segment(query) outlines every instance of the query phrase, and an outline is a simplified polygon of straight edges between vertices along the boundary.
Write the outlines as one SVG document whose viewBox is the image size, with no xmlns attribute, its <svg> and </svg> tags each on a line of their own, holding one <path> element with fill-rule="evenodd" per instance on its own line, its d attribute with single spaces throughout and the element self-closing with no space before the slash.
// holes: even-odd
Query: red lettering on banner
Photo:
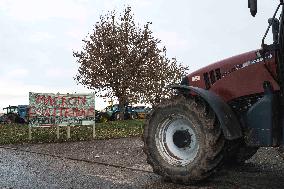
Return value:
<svg viewBox="0 0 284 189">
<path fill-rule="evenodd" d="M 69 117 L 68 116 L 69 109 L 67 107 L 65 110 L 65 115 L 64 113 L 65 117 Z"/>
<path fill-rule="evenodd" d="M 38 115 L 43 115 L 42 109 L 38 108 L 35 108 L 35 114 Z"/>
<path fill-rule="evenodd" d="M 57 111 L 57 109 L 55 107 L 53 110 L 53 115 L 55 118 Z"/>
<path fill-rule="evenodd" d="M 78 97 L 72 97 L 68 99 L 68 105 L 75 106 L 78 104 Z M 72 102 L 69 101 L 74 101 Z"/>
<path fill-rule="evenodd" d="M 46 102 L 45 101 L 45 96 L 39 95 L 36 97 L 36 103 L 38 104 Z"/>
<path fill-rule="evenodd" d="M 60 105 L 60 101 L 61 97 L 59 96 L 55 96 L 54 99 L 54 106 L 56 106 Z"/>
<path fill-rule="evenodd" d="M 37 114 L 33 111 L 35 107 L 33 106 L 32 105 L 29 109 L 29 117 L 33 117 L 33 115 Z"/>
<path fill-rule="evenodd" d="M 84 116 L 85 118 L 86 114 L 86 111 L 83 109 L 78 109 L 77 114 L 78 117 Z"/>
<path fill-rule="evenodd" d="M 55 102 L 54 104 L 54 98 L 51 97 L 51 96 L 47 96 L 49 97 L 45 98 L 45 105 L 47 105 L 54 106 Z"/>
<path fill-rule="evenodd" d="M 48 107 L 43 114 L 45 116 L 50 117 L 50 109 Z"/>
<path fill-rule="evenodd" d="M 62 103 L 62 96 L 58 96 L 56 97 L 57 99 L 57 103 L 56 103 L 59 107 Z"/>
<path fill-rule="evenodd" d="M 87 112 L 87 116 L 94 116 L 95 114 L 94 108 L 89 108 Z"/>
<path fill-rule="evenodd" d="M 79 95 L 78 100 L 78 105 L 81 104 L 81 105 L 85 105 L 87 100 L 86 97 L 87 96 L 82 96 L 80 97 Z"/>
<path fill-rule="evenodd" d="M 61 107 L 65 107 L 66 105 L 66 96 L 62 96 L 61 99 Z"/>
<path fill-rule="evenodd" d="M 88 95 L 72 94 L 73 95 L 65 94 L 61 94 L 41 93 L 43 94 L 36 93 L 32 93 L 30 100 L 30 108 L 28 114 L 31 119 L 31 124 L 35 126 L 40 125 L 50 125 L 63 123 L 68 122 L 72 122 L 76 123 L 80 120 L 89 120 L 94 118 L 95 114 L 94 101 L 93 96 Z M 76 119 L 77 116 L 80 119 Z"/>
<path fill-rule="evenodd" d="M 62 111 L 66 108 L 59 107 L 61 108 L 59 108 L 60 114 L 59 116 L 62 117 L 63 115 Z"/>
<path fill-rule="evenodd" d="M 78 108 L 75 108 L 76 113 L 76 117 L 79 117 L 80 116 L 80 112 Z"/>
<path fill-rule="evenodd" d="M 68 112 L 66 117 L 74 117 L 74 113 L 73 109 L 70 108 L 67 110 Z M 65 112 L 65 114 L 66 114 L 66 113 Z"/>
</svg>

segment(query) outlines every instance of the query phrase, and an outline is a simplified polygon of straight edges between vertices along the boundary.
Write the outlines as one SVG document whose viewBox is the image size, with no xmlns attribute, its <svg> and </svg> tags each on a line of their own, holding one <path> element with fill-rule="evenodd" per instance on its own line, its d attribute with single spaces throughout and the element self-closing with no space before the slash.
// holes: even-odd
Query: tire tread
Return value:
<svg viewBox="0 0 284 189">
<path fill-rule="evenodd" d="M 153 110 L 151 111 L 149 116 L 145 123 L 143 138 L 144 143 L 144 147 L 143 149 L 147 156 L 147 161 L 152 167 L 154 172 L 160 175 L 169 181 L 176 183 L 181 183 L 185 184 L 194 183 L 198 181 L 206 178 L 211 175 L 218 169 L 223 165 L 225 140 L 222 133 L 219 123 L 212 109 L 203 101 L 199 100 L 201 99 L 186 98 L 182 96 L 175 99 L 161 104 Z M 166 108 L 170 108 L 177 105 L 182 105 L 184 103 L 188 110 L 190 110 L 195 113 L 202 123 L 203 132 L 208 140 L 206 143 L 206 147 L 207 153 L 203 153 L 204 157 L 199 161 L 200 165 L 196 165 L 196 169 L 193 170 L 186 175 L 178 174 L 174 173 L 169 170 L 165 169 L 159 160 L 153 155 L 154 147 L 151 142 L 152 133 L 149 133 L 151 125 L 151 118 L 156 116 L 160 110 Z"/>
</svg>

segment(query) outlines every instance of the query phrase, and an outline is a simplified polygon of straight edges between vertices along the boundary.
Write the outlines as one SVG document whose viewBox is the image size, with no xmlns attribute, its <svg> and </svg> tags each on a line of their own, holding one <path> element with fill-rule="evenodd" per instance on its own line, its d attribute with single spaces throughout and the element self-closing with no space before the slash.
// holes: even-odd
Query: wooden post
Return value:
<svg viewBox="0 0 284 189">
<path fill-rule="evenodd" d="M 70 131 L 70 126 L 68 124 L 67 129 L 67 139 L 70 139 L 71 138 Z"/>
<path fill-rule="evenodd" d="M 95 121 L 93 124 L 93 138 L 94 140 L 96 136 L 95 129 Z"/>
<path fill-rule="evenodd" d="M 57 139 L 61 138 L 60 137 L 60 134 L 59 125 L 56 125 L 56 126 Z"/>
<path fill-rule="evenodd" d="M 32 133 L 31 126 L 29 126 L 28 133 L 28 137 L 31 142 L 32 139 Z"/>
</svg>

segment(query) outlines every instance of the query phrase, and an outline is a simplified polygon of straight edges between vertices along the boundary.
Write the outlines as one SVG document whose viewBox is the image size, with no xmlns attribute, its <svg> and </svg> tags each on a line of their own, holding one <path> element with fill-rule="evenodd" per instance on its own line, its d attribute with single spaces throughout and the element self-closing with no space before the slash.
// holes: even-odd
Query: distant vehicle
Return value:
<svg viewBox="0 0 284 189">
<path fill-rule="evenodd" d="M 148 112 L 149 113 L 151 109 L 151 108 L 148 107 L 143 105 L 144 106 L 134 106 L 133 109 L 136 113 L 137 111 L 138 118 L 141 119 L 145 119 Z"/>
<path fill-rule="evenodd" d="M 101 112 L 97 110 L 95 110 L 95 122 L 97 123 L 104 122 L 106 122 L 102 120 L 104 119 L 103 116 L 102 112 Z"/>
<path fill-rule="evenodd" d="M 29 105 L 18 105 L 18 114 L 21 118 L 25 120 L 26 124 L 28 122 L 29 114 L 28 116 L 29 110 Z"/>
<path fill-rule="evenodd" d="M 115 104 L 111 106 L 107 106 L 103 111 L 102 109 L 102 117 L 103 121 L 110 120 L 110 121 L 119 120 L 120 118 L 120 112 L 119 105 L 117 104 Z M 137 112 L 133 110 L 132 106 L 125 106 L 125 110 L 124 119 L 137 119 L 138 117 L 138 116 Z"/>
<path fill-rule="evenodd" d="M 5 121 L 5 119 L 4 114 L 1 114 L 0 117 L 0 123 L 4 123 Z"/>
<path fill-rule="evenodd" d="M 24 105 L 12 106 L 8 105 L 10 106 L 3 108 L 3 110 L 6 110 L 6 114 L 5 112 L 0 118 L 0 123 L 4 123 L 8 124 L 13 123 L 28 123 L 28 115 L 29 107 L 28 105 Z"/>
</svg>

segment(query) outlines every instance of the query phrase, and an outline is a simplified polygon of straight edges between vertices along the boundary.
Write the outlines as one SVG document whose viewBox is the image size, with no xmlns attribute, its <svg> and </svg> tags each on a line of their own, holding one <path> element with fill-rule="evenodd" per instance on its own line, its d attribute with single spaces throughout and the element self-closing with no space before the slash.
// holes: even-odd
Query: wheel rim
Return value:
<svg viewBox="0 0 284 189">
<path fill-rule="evenodd" d="M 160 124 L 159 124 L 157 132 L 155 136 L 156 141 L 156 145 L 160 154 L 165 161 L 172 165 L 179 166 L 185 166 L 189 164 L 194 160 L 197 155 L 199 148 L 196 132 L 193 128 L 191 121 L 185 118 L 184 116 L 172 115 L 171 118 L 166 119 Z"/>
<path fill-rule="evenodd" d="M 120 113 L 117 113 L 115 116 L 116 121 L 117 120 L 120 120 Z"/>
<path fill-rule="evenodd" d="M 131 114 L 131 119 L 137 119 L 138 116 L 135 114 Z"/>
</svg>

